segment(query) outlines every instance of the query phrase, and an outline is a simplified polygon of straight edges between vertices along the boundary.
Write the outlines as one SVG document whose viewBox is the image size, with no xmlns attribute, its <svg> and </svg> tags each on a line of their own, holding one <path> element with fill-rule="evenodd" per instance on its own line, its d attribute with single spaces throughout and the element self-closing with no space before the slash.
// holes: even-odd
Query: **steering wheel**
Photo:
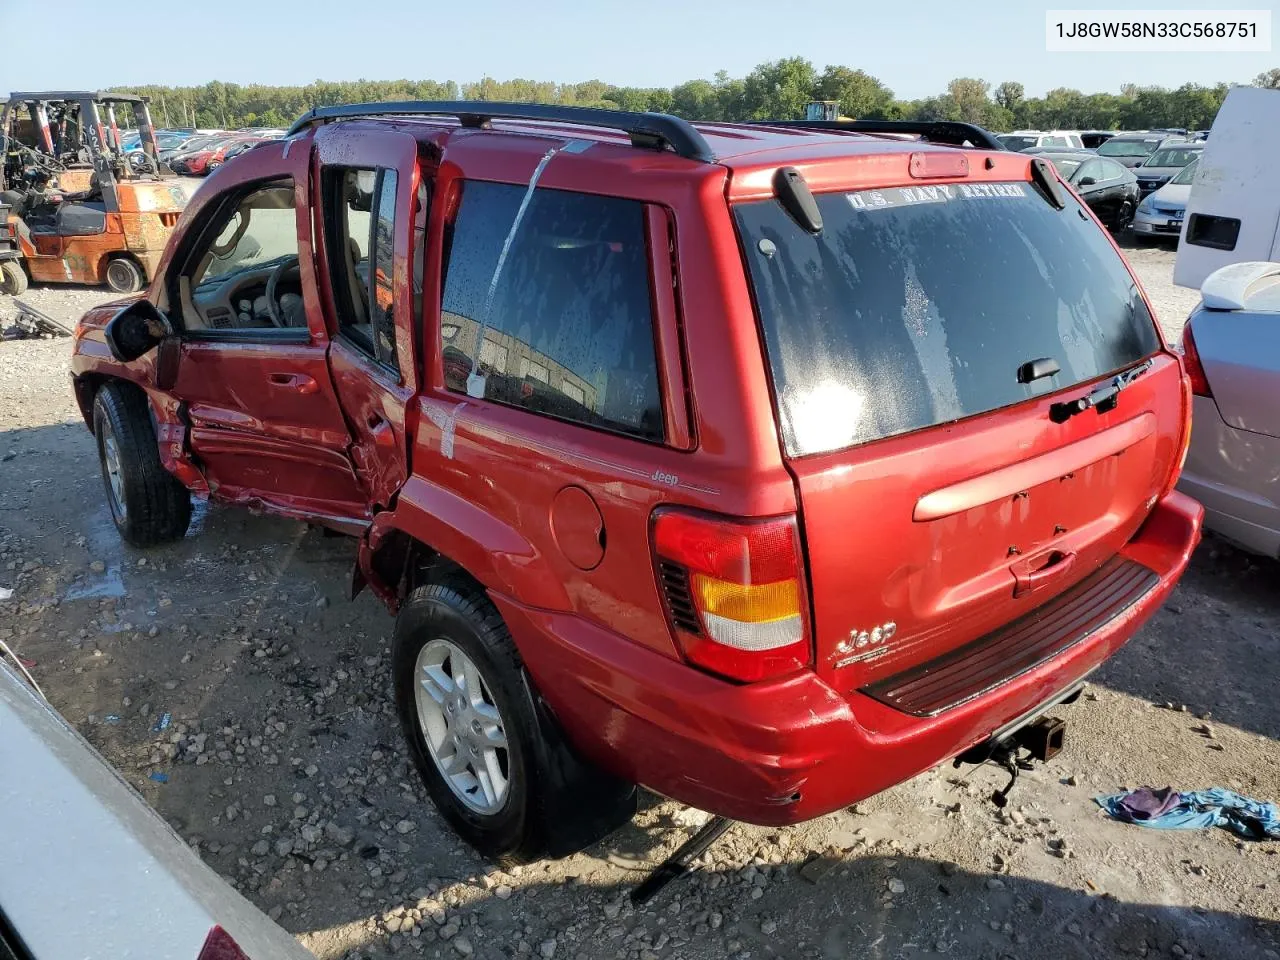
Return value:
<svg viewBox="0 0 1280 960">
<path fill-rule="evenodd" d="M 277 286 L 281 279 L 289 272 L 299 270 L 299 256 L 291 255 L 283 260 L 272 272 L 267 282 L 265 294 L 270 319 L 275 327 L 280 328 L 288 326 L 282 313 L 277 295 Z"/>
</svg>

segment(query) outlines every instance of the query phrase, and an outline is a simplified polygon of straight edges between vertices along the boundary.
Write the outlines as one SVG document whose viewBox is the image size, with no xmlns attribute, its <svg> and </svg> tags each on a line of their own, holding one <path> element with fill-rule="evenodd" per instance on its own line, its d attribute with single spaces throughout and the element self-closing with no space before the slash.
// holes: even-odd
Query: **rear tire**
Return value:
<svg viewBox="0 0 1280 960">
<path fill-rule="evenodd" d="M 141 268 L 136 262 L 127 257 L 116 257 L 108 262 L 106 273 L 107 284 L 113 291 L 124 294 L 134 293 L 142 290 L 145 285 L 146 280 Z"/>
<path fill-rule="evenodd" d="M 393 677 L 397 710 L 410 754 L 436 806 L 457 833 L 483 855 L 498 862 L 518 863 L 576 852 L 629 820 L 636 810 L 636 789 L 590 766 L 574 754 L 534 692 L 509 631 L 485 592 L 467 577 L 455 574 L 413 590 L 398 614 L 393 649 Z M 473 672 L 473 683 L 454 684 L 453 675 Z M 485 756 L 485 747 L 501 741 L 492 758 Z"/>
<path fill-rule="evenodd" d="M 157 440 L 145 398 L 136 387 L 111 382 L 99 390 L 94 402 L 94 427 L 108 505 L 115 525 L 123 539 L 135 546 L 146 547 L 179 539 L 185 535 L 191 519 L 191 501 L 189 492 L 178 480 L 166 471 L 160 461 Z"/>
<path fill-rule="evenodd" d="M 28 286 L 28 278 L 22 267 L 16 260 L 6 260 L 0 263 L 0 293 L 12 296 L 17 296 L 25 292 Z"/>
</svg>

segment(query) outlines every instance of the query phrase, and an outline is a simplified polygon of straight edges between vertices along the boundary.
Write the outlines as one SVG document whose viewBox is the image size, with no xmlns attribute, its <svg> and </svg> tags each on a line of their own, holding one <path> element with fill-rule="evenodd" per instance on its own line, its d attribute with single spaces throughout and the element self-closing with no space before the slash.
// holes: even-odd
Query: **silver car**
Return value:
<svg viewBox="0 0 1280 960">
<path fill-rule="evenodd" d="M 0 958 L 47 960 L 315 960 L 308 951 L 222 880 L 32 688 L 28 686 L 0 660 Z"/>
<path fill-rule="evenodd" d="M 1183 350 L 1194 394 L 1192 439 L 1178 488 L 1206 506 L 1205 526 L 1253 553 L 1280 558 L 1280 264 L 1248 262 L 1224 267 L 1210 275 L 1202 286 L 1202 300 L 1184 327 Z"/>
<path fill-rule="evenodd" d="M 1184 141 L 1164 142 L 1160 147 L 1133 169 L 1143 196 L 1153 192 L 1171 180 L 1186 166 L 1198 158 L 1204 147 L 1204 143 Z"/>
<path fill-rule="evenodd" d="M 1197 157 L 1166 184 L 1144 198 L 1139 204 L 1132 221 L 1132 228 L 1139 242 L 1148 239 L 1166 238 L 1175 240 L 1179 237 L 1192 184 L 1199 161 Z"/>
</svg>

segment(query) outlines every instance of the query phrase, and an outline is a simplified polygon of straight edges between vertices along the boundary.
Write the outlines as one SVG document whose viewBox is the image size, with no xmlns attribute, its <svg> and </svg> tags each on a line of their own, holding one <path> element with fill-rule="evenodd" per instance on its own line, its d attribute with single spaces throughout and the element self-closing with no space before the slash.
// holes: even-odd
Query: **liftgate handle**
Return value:
<svg viewBox="0 0 1280 960">
<path fill-rule="evenodd" d="M 1010 566 L 1015 579 L 1014 597 L 1019 597 L 1040 589 L 1057 579 L 1067 574 L 1073 566 L 1077 553 L 1056 548 L 1024 559 Z"/>
</svg>

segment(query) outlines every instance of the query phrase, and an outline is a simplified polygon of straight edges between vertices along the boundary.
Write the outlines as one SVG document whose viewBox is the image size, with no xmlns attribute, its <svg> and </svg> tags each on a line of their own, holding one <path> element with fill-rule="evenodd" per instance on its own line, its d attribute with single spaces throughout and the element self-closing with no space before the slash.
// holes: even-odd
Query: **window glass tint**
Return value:
<svg viewBox="0 0 1280 960">
<path fill-rule="evenodd" d="M 1126 174 L 1126 168 L 1120 164 L 1109 160 L 1100 160 L 1106 180 L 1112 180 L 1124 178 Z"/>
<path fill-rule="evenodd" d="M 182 321 L 190 329 L 211 328 L 306 327 L 297 265 L 298 250 L 293 181 L 279 180 L 254 190 L 221 214 L 214 236 L 189 261 L 191 302 L 182 304 Z M 277 268 L 282 269 L 275 289 L 278 324 L 266 297 L 266 286 Z"/>
<path fill-rule="evenodd" d="M 1005 135 L 997 138 L 1009 151 L 1020 151 L 1027 148 L 1037 146 L 1037 137 L 1033 136 L 1013 135 Z"/>
<path fill-rule="evenodd" d="M 393 310 L 393 287 L 394 222 L 397 174 L 392 170 L 386 170 L 380 178 L 372 243 L 374 268 L 371 283 L 372 321 L 376 355 L 379 361 L 393 368 L 398 368 Z"/>
<path fill-rule="evenodd" d="M 1043 138 L 1043 145 L 1054 146 L 1068 146 L 1069 144 L 1068 138 L 1064 136 L 1050 136 Z"/>
<path fill-rule="evenodd" d="M 1075 159 L 1064 157 L 1051 157 L 1052 162 L 1062 177 L 1069 179 L 1081 165 L 1081 161 Z"/>
<path fill-rule="evenodd" d="M 1166 148 L 1154 151 L 1144 164 L 1149 167 L 1180 167 L 1188 164 L 1199 156 L 1200 151 L 1195 149 Z"/>
<path fill-rule="evenodd" d="M 398 369 L 395 345 L 392 286 L 396 171 L 379 171 L 371 169 L 331 169 L 325 171 L 327 232 L 331 274 L 341 333 L 354 345 L 388 367 Z"/>
<path fill-rule="evenodd" d="M 742 204 L 736 210 L 767 349 L 785 442 L 790 455 L 812 454 L 968 417 L 1086 381 L 1135 362 L 1158 348 L 1153 322 L 1125 266 L 1101 230 L 1071 198 L 1063 211 L 1056 210 L 1028 183 L 897 188 L 817 197 L 825 228 L 817 238 L 799 228 L 776 199 Z M 1023 385 L 1016 378 L 1020 365 L 1045 356 L 1059 362 L 1061 374 Z"/>
<path fill-rule="evenodd" d="M 1143 157 L 1150 153 L 1156 143 L 1149 141 L 1113 138 L 1102 144 L 1098 149 L 1099 155 L 1108 156 Z"/>
<path fill-rule="evenodd" d="M 1193 183 L 1196 170 L 1198 166 L 1198 158 L 1185 166 L 1171 181 L 1171 183 L 1181 185 L 1189 185 Z"/>
<path fill-rule="evenodd" d="M 545 189 L 536 189 L 498 277 L 486 325 L 484 311 L 499 255 L 525 193 L 525 187 L 469 181 L 465 186 L 448 251 L 441 334 L 447 387 L 539 413 L 649 439 L 662 439 L 663 431 L 653 334 L 642 204 L 632 201 Z"/>
<path fill-rule="evenodd" d="M 1086 178 L 1093 178 L 1096 183 L 1106 179 L 1106 174 L 1101 161 L 1096 160 L 1092 160 L 1085 163 L 1079 172 L 1078 180 L 1082 180 Z"/>
</svg>

